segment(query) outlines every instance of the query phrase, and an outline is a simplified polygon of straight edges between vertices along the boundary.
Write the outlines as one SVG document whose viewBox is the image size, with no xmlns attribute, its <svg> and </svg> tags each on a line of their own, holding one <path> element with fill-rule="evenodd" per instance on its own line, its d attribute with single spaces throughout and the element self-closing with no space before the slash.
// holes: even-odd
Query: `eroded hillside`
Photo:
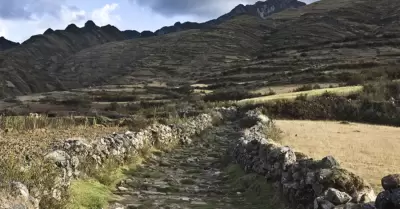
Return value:
<svg viewBox="0 0 400 209">
<path fill-rule="evenodd" d="M 343 82 L 348 76 L 343 73 L 356 74 L 360 72 L 380 72 L 397 64 L 400 53 L 398 27 L 400 3 L 395 1 L 340 0 L 342 1 L 324 0 L 296 9 L 291 6 L 286 10 L 265 18 L 252 15 L 243 15 L 235 16 L 219 24 L 205 28 L 188 30 L 147 38 L 127 40 L 128 33 L 120 31 L 113 26 L 97 27 L 90 21 L 82 30 L 72 25 L 64 31 L 46 31 L 45 35 L 33 37 L 18 47 L 2 52 L 0 66 L 0 72 L 2 76 L 2 94 L 6 96 L 38 92 L 112 84 L 133 84 L 157 79 L 164 82 L 203 83 L 250 82 L 257 83 L 262 82 L 272 84 L 323 82 Z"/>
<path fill-rule="evenodd" d="M 95 84 L 99 85 L 118 82 L 126 84 L 138 79 L 142 80 L 158 78 L 167 81 L 176 79 L 182 81 L 192 81 L 211 84 L 226 82 L 255 82 L 266 81 L 270 83 L 281 83 L 338 82 L 343 81 L 343 72 L 356 73 L 363 71 L 381 71 L 396 65 L 399 53 L 398 44 L 400 40 L 396 34 L 399 15 L 398 11 L 400 7 L 399 2 L 393 1 L 354 1 L 346 0 L 340 1 L 325 0 L 297 9 L 291 9 L 275 14 L 264 20 L 246 16 L 240 16 L 210 29 L 188 31 L 154 38 L 146 40 L 117 42 L 89 49 L 69 58 L 65 65 L 58 69 L 56 74 L 61 78 L 65 78 L 65 83 L 73 86 Z M 91 60 L 102 60 L 94 66 L 90 65 Z M 78 82 L 78 77 L 88 82 Z M 95 77 L 89 76 L 99 72 Z M 74 74 L 71 69 L 76 70 Z"/>
<path fill-rule="evenodd" d="M 304 5 L 304 3 L 294 0 L 279 1 L 269 0 L 264 2 L 259 2 L 255 5 L 239 6 L 227 14 L 222 16 L 218 19 L 188 27 L 180 24 L 164 28 L 154 33 L 150 31 L 144 31 L 140 33 L 136 31 L 121 31 L 114 27 L 109 25 L 102 27 L 97 26 L 91 21 L 87 22 L 83 28 L 79 28 L 73 24 L 68 26 L 65 30 L 48 30 L 42 35 L 37 35 L 32 37 L 20 46 L 5 51 L 0 54 L 1 97 L 7 96 L 66 89 L 72 86 L 76 88 L 82 85 L 91 85 L 109 83 L 116 80 L 131 81 L 123 79 L 130 76 L 139 77 L 156 74 L 161 76 L 168 71 L 176 71 L 180 74 L 187 74 L 188 70 L 202 60 L 213 60 L 205 63 L 210 66 L 217 62 L 219 66 L 224 61 L 223 56 L 230 55 L 238 56 L 256 50 L 258 46 L 254 46 L 258 41 L 260 36 L 258 32 L 263 29 L 260 16 L 265 17 L 288 8 L 296 8 Z M 235 23 L 241 27 L 228 28 L 229 22 L 225 28 L 229 30 L 213 29 L 213 26 L 229 21 L 244 14 L 254 17 L 240 17 L 243 23 Z M 161 35 L 148 40 L 116 43 L 100 46 L 105 43 L 126 40 L 139 37 L 144 38 L 153 37 L 157 35 Z M 198 30 L 164 36 L 162 34 L 185 30 L 194 28 Z M 86 73 L 97 75 L 84 82 Z M 184 70 L 176 68 L 170 69 L 171 64 L 182 66 Z M 162 70 L 158 68 L 157 63 L 166 63 Z M 199 69 L 205 65 L 200 65 L 193 69 Z M 197 54 L 207 54 L 199 58 Z M 176 60 L 169 64 L 169 59 Z M 113 60 L 108 59 L 114 57 L 119 59 Z M 202 72 L 208 70 L 201 68 Z M 256 23 L 262 25 L 252 25 Z M 181 57 L 182 53 L 186 57 Z M 148 62 L 154 62 L 149 65 Z"/>
</svg>

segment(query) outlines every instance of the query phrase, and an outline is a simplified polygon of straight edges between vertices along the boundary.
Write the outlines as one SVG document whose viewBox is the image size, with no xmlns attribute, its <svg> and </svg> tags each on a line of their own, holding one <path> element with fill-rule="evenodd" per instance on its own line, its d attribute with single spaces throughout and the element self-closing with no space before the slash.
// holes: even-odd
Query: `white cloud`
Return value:
<svg viewBox="0 0 400 209">
<path fill-rule="evenodd" d="M 118 15 L 113 13 L 117 10 L 119 6 L 117 3 L 113 3 L 111 4 L 107 4 L 102 8 L 93 10 L 92 15 L 91 13 L 91 18 L 95 23 L 99 25 L 114 24 L 119 21 L 121 21 L 121 17 Z"/>
</svg>

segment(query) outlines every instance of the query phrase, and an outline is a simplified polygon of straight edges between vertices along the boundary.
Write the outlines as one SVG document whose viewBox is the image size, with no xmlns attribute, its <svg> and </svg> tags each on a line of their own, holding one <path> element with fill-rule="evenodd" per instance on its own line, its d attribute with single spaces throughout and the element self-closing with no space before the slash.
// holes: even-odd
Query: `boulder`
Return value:
<svg viewBox="0 0 400 209">
<path fill-rule="evenodd" d="M 314 201 L 314 209 L 332 209 L 336 206 L 335 205 L 327 200 L 323 197 L 317 197 Z"/>
<path fill-rule="evenodd" d="M 386 190 L 390 190 L 400 188 L 400 174 L 393 174 L 391 175 L 390 175 L 383 177 L 381 181 L 382 187 Z"/>
<path fill-rule="evenodd" d="M 334 188 L 329 188 L 325 193 L 325 199 L 331 202 L 336 205 L 346 204 L 347 203 L 351 201 L 352 197 L 348 194 L 344 192 L 342 192 Z"/>
<path fill-rule="evenodd" d="M 180 143 L 183 145 L 188 145 L 192 144 L 192 139 L 188 138 L 190 137 L 185 136 L 180 138 Z"/>
<path fill-rule="evenodd" d="M 340 166 L 336 159 L 332 156 L 328 156 L 324 158 L 319 162 L 319 164 L 320 168 L 326 169 L 335 168 L 333 167 L 338 167 Z"/>
<path fill-rule="evenodd" d="M 391 193 L 388 191 L 384 191 L 380 193 L 379 193 L 375 201 L 375 207 L 378 209 L 385 209 L 394 208 L 392 203 L 391 202 Z"/>
<path fill-rule="evenodd" d="M 47 159 L 51 160 L 55 162 L 57 166 L 61 167 L 65 167 L 68 166 L 68 161 L 69 161 L 71 157 L 64 151 L 60 150 L 56 150 L 50 153 L 45 156 L 45 159 Z"/>
<path fill-rule="evenodd" d="M 393 204 L 396 209 L 400 208 L 400 188 L 392 190 L 391 196 L 390 199 L 391 203 Z"/>
<path fill-rule="evenodd" d="M 30 195 L 29 196 L 29 191 L 27 187 L 28 186 L 26 186 L 20 182 L 12 182 L 11 185 L 11 192 L 14 196 L 18 197 L 22 197 L 28 200 Z"/>
</svg>

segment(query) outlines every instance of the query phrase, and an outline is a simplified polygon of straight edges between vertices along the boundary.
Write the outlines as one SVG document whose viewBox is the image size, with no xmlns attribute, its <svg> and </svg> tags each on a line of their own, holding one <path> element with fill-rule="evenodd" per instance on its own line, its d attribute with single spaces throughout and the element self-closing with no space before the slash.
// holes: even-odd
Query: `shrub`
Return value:
<svg viewBox="0 0 400 209">
<path fill-rule="evenodd" d="M 269 92 L 265 94 L 265 96 L 269 96 L 276 95 L 276 92 L 274 91 L 270 88 L 269 87 Z"/>
<path fill-rule="evenodd" d="M 203 99 L 207 102 L 225 101 L 234 100 L 240 100 L 248 98 L 261 96 L 261 94 L 252 94 L 242 87 L 241 87 L 237 86 L 239 87 L 224 89 L 215 91 L 211 94 L 206 95 Z"/>
<path fill-rule="evenodd" d="M 293 101 L 283 100 L 272 103 L 267 103 L 261 105 L 266 113 L 272 117 L 290 119 L 328 120 L 350 121 L 371 123 L 378 124 L 400 126 L 400 108 L 397 107 L 398 105 L 392 103 L 389 98 L 394 97 L 398 99 L 400 91 L 400 84 L 395 82 L 382 84 L 366 85 L 363 92 L 359 93 L 355 93 L 348 96 L 340 96 L 327 92 L 320 96 L 308 98 L 303 95 L 299 96 Z"/>
<path fill-rule="evenodd" d="M 313 87 L 311 84 L 308 84 L 301 86 L 293 90 L 293 92 L 296 92 L 309 91 L 314 89 L 314 85 Z M 316 87 L 320 88 L 319 85 Z"/>
<path fill-rule="evenodd" d="M 120 105 L 116 102 L 112 102 L 108 108 L 106 108 L 106 111 L 117 111 L 119 109 Z"/>
</svg>

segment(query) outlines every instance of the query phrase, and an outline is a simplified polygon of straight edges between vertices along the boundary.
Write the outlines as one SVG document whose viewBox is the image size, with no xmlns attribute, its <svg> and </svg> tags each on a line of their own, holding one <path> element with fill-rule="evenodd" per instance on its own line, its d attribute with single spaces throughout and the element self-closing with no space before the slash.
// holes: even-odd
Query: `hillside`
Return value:
<svg viewBox="0 0 400 209">
<path fill-rule="evenodd" d="M 208 26 L 194 31 L 178 33 L 172 35 L 156 37 L 146 40 L 115 42 L 137 38 L 151 37 L 155 34 L 150 31 L 144 31 L 140 33 L 136 31 L 121 31 L 114 27 L 109 25 L 102 27 L 97 26 L 91 21 L 87 22 L 83 28 L 79 28 L 75 25 L 70 25 L 64 30 L 48 30 L 42 35 L 33 36 L 19 46 L 0 54 L 0 76 L 2 85 L 0 91 L 3 96 L 17 95 L 79 87 L 83 85 L 88 85 L 110 83 L 111 80 L 120 80 L 119 75 L 133 76 L 144 75 L 153 75 L 148 70 L 161 76 L 170 70 L 169 67 L 180 74 L 189 72 L 192 65 L 196 65 L 198 59 L 211 59 L 210 63 L 204 63 L 209 66 L 216 63 L 220 66 L 226 51 L 231 51 L 225 55 L 237 56 L 242 55 L 248 55 L 247 52 L 257 50 L 259 46 L 254 47 L 249 43 L 257 43 L 262 35 L 258 32 L 263 31 L 260 15 L 269 15 L 287 8 L 298 7 L 304 5 L 296 0 L 290 0 L 282 3 L 274 0 L 269 0 L 252 6 L 239 6 L 227 14 L 218 19 Z M 201 55 L 212 50 L 214 55 L 208 58 Z M 194 58 L 193 62 L 182 59 L 182 55 Z M 178 64 L 187 71 L 172 68 Z M 172 50 L 167 52 L 171 57 L 167 56 L 161 51 L 165 49 Z M 227 22 L 226 26 L 216 26 L 217 24 Z M 246 13 L 252 17 L 238 17 Z M 242 54 L 235 53 L 245 47 Z M 156 67 L 157 63 L 162 63 L 167 65 Z M 223 43 L 214 45 L 213 40 Z M 225 37 L 226 32 L 231 33 L 230 37 Z M 90 81 L 84 76 L 88 73 Z M 172 64 L 166 63 L 172 58 Z M 151 61 L 151 65 L 147 65 L 147 60 Z M 101 45 L 112 41 L 112 44 Z M 231 42 L 236 44 L 227 47 Z M 241 28 L 236 31 L 236 25 Z M 164 69 L 157 73 L 160 67 Z M 237 16 L 239 20 L 232 20 Z M 134 69 L 134 73 L 133 73 L 128 69 Z M 256 31 L 251 31 L 252 26 Z M 200 69 L 201 65 L 195 68 Z M 231 24 L 234 28 L 229 28 Z M 170 32 L 178 31 L 174 29 Z M 211 49 L 211 44 L 215 49 Z M 129 53 L 133 53 L 133 58 Z M 180 50 L 180 48 L 189 50 Z M 161 42 L 166 45 L 159 44 Z"/>
<path fill-rule="evenodd" d="M 357 1 L 345 0 L 339 1 L 324 0 L 298 9 L 290 9 L 273 15 L 264 19 L 259 19 L 247 16 L 239 16 L 209 29 L 192 30 L 168 35 L 147 40 L 136 40 L 111 43 L 83 51 L 69 58 L 63 67 L 59 68 L 55 74 L 65 79 L 63 82 L 69 86 L 88 85 L 93 83 L 99 85 L 114 83 L 128 84 L 138 80 L 155 79 L 189 81 L 211 84 L 233 82 L 250 82 L 257 86 L 267 82 L 271 84 L 285 84 L 319 82 L 346 82 L 354 75 L 364 74 L 369 79 L 375 79 L 387 69 L 395 68 L 400 54 L 398 44 L 400 40 L 396 33 L 398 26 L 400 3 L 396 1 Z M 103 60 L 91 68 L 88 60 Z M 89 83 L 78 82 L 78 77 Z M 99 71 L 96 77 L 90 76 Z M 70 70 L 75 68 L 76 74 Z M 136 53 L 140 50 L 140 55 Z"/>
<path fill-rule="evenodd" d="M 19 46 L 19 43 L 13 42 L 4 38 L 5 37 L 0 37 L 0 51 L 3 51 L 14 47 Z"/>
<path fill-rule="evenodd" d="M 343 0 L 339 1 L 329 0 L 323 0 L 297 10 L 288 10 L 271 16 L 267 19 L 276 23 L 276 27 L 265 38 L 263 49 L 251 63 L 247 63 L 241 70 L 242 73 L 253 74 L 261 74 L 260 79 L 268 78 L 270 82 L 302 83 L 317 82 L 337 82 L 342 81 L 340 77 L 346 73 L 358 74 L 361 70 L 368 80 L 377 77 L 386 70 L 395 69 L 398 64 L 400 53 L 398 32 L 400 28 L 398 23 L 400 18 L 400 1 L 390 1 Z M 231 70 L 225 72 L 226 78 L 237 75 L 237 71 Z"/>
<path fill-rule="evenodd" d="M 396 1 L 335 0 L 324 0 L 302 7 L 298 1 L 279 2 L 270 0 L 246 6 L 240 5 L 227 14 L 213 21 L 222 22 L 197 29 L 178 23 L 173 27 L 184 27 L 179 29 L 164 28 L 169 34 L 154 36 L 149 32 L 143 32 L 148 38 L 135 39 L 143 35 L 134 31 L 120 31 L 112 26 L 98 27 L 91 22 L 81 29 L 71 24 L 65 31 L 48 31 L 43 35 L 33 37 L 21 45 L 1 54 L 0 72 L 3 76 L 3 91 L 5 96 L 26 94 L 38 92 L 114 84 L 133 84 L 144 83 L 155 80 L 166 82 L 219 84 L 234 82 L 251 83 L 251 88 L 267 84 L 296 84 L 318 82 L 346 82 L 354 75 L 365 75 L 366 79 L 375 79 L 388 69 L 395 69 L 400 54 L 398 30 L 400 3 Z M 266 17 L 261 15 L 266 13 L 271 14 Z"/>
<path fill-rule="evenodd" d="M 262 45 L 261 39 L 269 29 L 265 22 L 258 18 L 249 16 L 244 16 L 226 22 L 212 28 L 184 31 L 151 38 L 109 43 L 83 50 L 68 58 L 54 73 L 59 77 L 67 89 L 79 86 L 114 84 L 131 84 L 136 82 L 160 80 L 165 81 L 188 81 L 206 76 L 230 66 L 232 62 L 242 61 L 250 58 L 250 54 L 260 50 Z"/>
</svg>

